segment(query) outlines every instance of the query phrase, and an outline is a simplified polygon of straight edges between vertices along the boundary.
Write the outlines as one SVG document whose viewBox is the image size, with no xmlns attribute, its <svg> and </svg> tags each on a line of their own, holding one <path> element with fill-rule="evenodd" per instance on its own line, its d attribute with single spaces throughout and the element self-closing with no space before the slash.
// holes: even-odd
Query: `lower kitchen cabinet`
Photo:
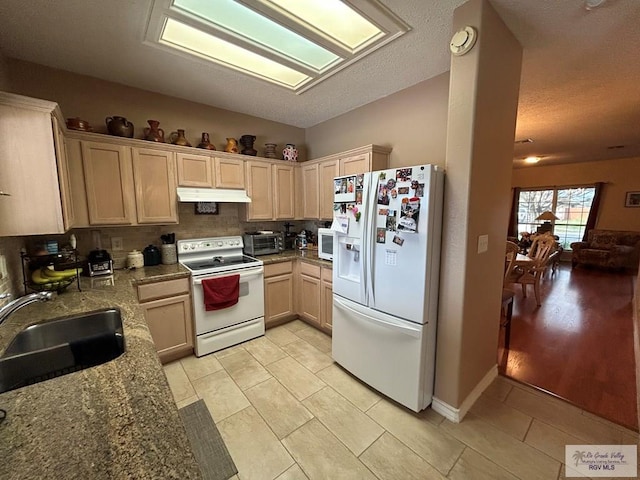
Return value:
<svg viewBox="0 0 640 480">
<path fill-rule="evenodd" d="M 153 339 L 161 362 L 166 363 L 193 354 L 193 333 L 192 310 L 190 283 L 188 278 L 183 278 L 139 285 L 137 289 L 139 301 L 144 311 L 145 317 Z"/>
<path fill-rule="evenodd" d="M 332 310 L 333 306 L 332 293 L 332 268 L 322 267 L 321 270 L 321 304 L 320 327 L 324 330 L 331 332 L 332 330 Z"/>
<path fill-rule="evenodd" d="M 299 267 L 299 276 L 298 283 L 299 287 L 298 294 L 298 314 L 304 320 L 318 327 L 321 325 L 321 278 L 320 280 L 321 266 L 305 262 L 300 262 Z"/>
<path fill-rule="evenodd" d="M 295 318 L 296 314 L 294 307 L 293 295 L 294 287 L 293 261 L 287 261 L 285 262 L 265 265 L 264 270 L 265 326 L 267 328 L 274 326 Z"/>
</svg>

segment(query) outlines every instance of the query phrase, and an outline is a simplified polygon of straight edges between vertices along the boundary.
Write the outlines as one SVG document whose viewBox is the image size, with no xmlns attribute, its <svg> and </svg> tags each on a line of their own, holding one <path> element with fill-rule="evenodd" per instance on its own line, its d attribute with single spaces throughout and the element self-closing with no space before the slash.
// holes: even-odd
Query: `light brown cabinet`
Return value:
<svg viewBox="0 0 640 480">
<path fill-rule="evenodd" d="M 132 154 L 137 220 L 139 224 L 177 223 L 177 199 L 175 175 L 175 153 L 154 149 L 132 148 Z"/>
<path fill-rule="evenodd" d="M 212 160 L 210 156 L 178 153 L 177 160 L 178 186 L 185 187 L 211 188 L 214 186 Z"/>
<path fill-rule="evenodd" d="M 339 164 L 337 160 L 330 161 L 326 161 L 319 164 L 320 173 L 319 176 L 319 219 L 333 219 L 333 208 L 335 188 L 334 185 L 334 177 L 339 176 Z"/>
<path fill-rule="evenodd" d="M 274 264 L 268 264 L 264 266 L 265 320 L 265 326 L 268 328 L 292 319 L 296 316 L 293 297 L 294 287 L 293 260 Z"/>
<path fill-rule="evenodd" d="M 67 179 L 59 177 L 59 172 L 64 174 L 68 171 L 63 144 L 60 140 L 60 127 L 52 122 L 52 117 L 56 120 L 63 118 L 55 103 L 38 100 L 27 97 L 0 92 L 0 185 L 0 236 L 13 236 L 62 233 L 72 226 L 74 215 L 69 203 Z"/>
<path fill-rule="evenodd" d="M 81 148 L 89 221 L 89 225 L 129 225 L 135 223 L 135 211 L 133 183 L 131 164 L 131 148 L 116 144 L 82 141 Z"/>
<path fill-rule="evenodd" d="M 191 306 L 190 283 L 188 278 L 183 278 L 140 285 L 137 288 L 139 301 L 144 311 L 145 319 L 149 328 L 161 362 L 165 363 L 193 354 L 193 330 Z"/>
<path fill-rule="evenodd" d="M 63 131 L 59 119 L 54 116 L 52 117 L 53 127 L 53 132 L 54 146 L 56 153 L 58 177 L 59 181 L 60 195 L 62 203 L 62 212 L 65 231 L 75 226 L 75 207 L 71 187 L 71 179 L 70 164 L 67 152 L 67 146 Z"/>
<path fill-rule="evenodd" d="M 332 269 L 325 267 L 321 267 L 321 305 L 320 326 L 321 328 L 330 332 L 332 331 L 332 314 L 333 306 L 332 283 Z"/>
<path fill-rule="evenodd" d="M 250 221 L 261 220 L 276 220 L 293 219 L 295 215 L 294 208 L 295 174 L 293 165 L 266 162 L 260 161 L 247 161 L 246 165 L 247 193 L 252 200 L 246 207 L 246 220 Z"/>
<path fill-rule="evenodd" d="M 245 188 L 245 178 L 244 161 L 238 159 L 214 157 L 214 188 L 243 189 Z"/>
<path fill-rule="evenodd" d="M 303 218 L 308 219 L 319 219 L 320 215 L 319 202 L 319 188 L 320 184 L 319 165 L 317 162 L 310 165 L 304 165 L 301 167 L 302 173 L 302 184 L 303 206 Z"/>
<path fill-rule="evenodd" d="M 320 266 L 302 261 L 299 263 L 298 296 L 298 314 L 302 319 L 319 327 L 321 324 L 321 291 Z"/>
</svg>

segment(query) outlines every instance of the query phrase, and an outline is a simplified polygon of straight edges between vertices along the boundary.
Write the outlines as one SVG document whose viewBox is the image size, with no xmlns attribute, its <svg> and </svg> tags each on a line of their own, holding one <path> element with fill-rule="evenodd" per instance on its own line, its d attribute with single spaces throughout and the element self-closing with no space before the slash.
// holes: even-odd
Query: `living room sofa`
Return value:
<svg viewBox="0 0 640 480">
<path fill-rule="evenodd" d="M 572 255 L 572 266 L 587 265 L 612 269 L 622 269 L 637 270 L 640 259 L 640 232 L 605 230 L 589 230 L 586 242 L 577 242 L 571 243 Z"/>
</svg>

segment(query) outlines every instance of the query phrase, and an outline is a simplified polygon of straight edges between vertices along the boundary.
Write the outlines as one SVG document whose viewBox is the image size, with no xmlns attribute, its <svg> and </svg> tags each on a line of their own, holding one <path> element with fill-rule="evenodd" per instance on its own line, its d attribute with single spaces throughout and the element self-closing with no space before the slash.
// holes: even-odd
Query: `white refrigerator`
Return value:
<svg viewBox="0 0 640 480">
<path fill-rule="evenodd" d="M 333 307 L 332 356 L 336 362 L 367 384 L 399 403 L 417 412 L 427 407 L 431 402 L 433 393 L 444 174 L 442 168 L 432 165 L 419 165 L 334 178 L 334 190 Z"/>
</svg>

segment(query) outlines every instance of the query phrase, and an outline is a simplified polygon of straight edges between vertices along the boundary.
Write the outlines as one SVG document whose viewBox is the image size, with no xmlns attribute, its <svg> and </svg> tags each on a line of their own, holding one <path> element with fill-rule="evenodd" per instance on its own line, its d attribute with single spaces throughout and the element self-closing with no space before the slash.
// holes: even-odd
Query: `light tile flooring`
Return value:
<svg viewBox="0 0 640 480">
<path fill-rule="evenodd" d="M 452 423 L 429 408 L 416 414 L 386 399 L 357 380 L 331 361 L 331 338 L 298 320 L 267 331 L 265 336 L 202 358 L 191 357 L 166 365 L 165 371 L 178 408 L 202 398 L 205 402 L 239 471 L 233 480 L 358 479 L 543 479 L 564 479 L 564 445 L 569 444 L 638 444 L 638 434 L 587 413 L 553 397 L 500 377 L 484 393 L 461 423 Z"/>
</svg>

